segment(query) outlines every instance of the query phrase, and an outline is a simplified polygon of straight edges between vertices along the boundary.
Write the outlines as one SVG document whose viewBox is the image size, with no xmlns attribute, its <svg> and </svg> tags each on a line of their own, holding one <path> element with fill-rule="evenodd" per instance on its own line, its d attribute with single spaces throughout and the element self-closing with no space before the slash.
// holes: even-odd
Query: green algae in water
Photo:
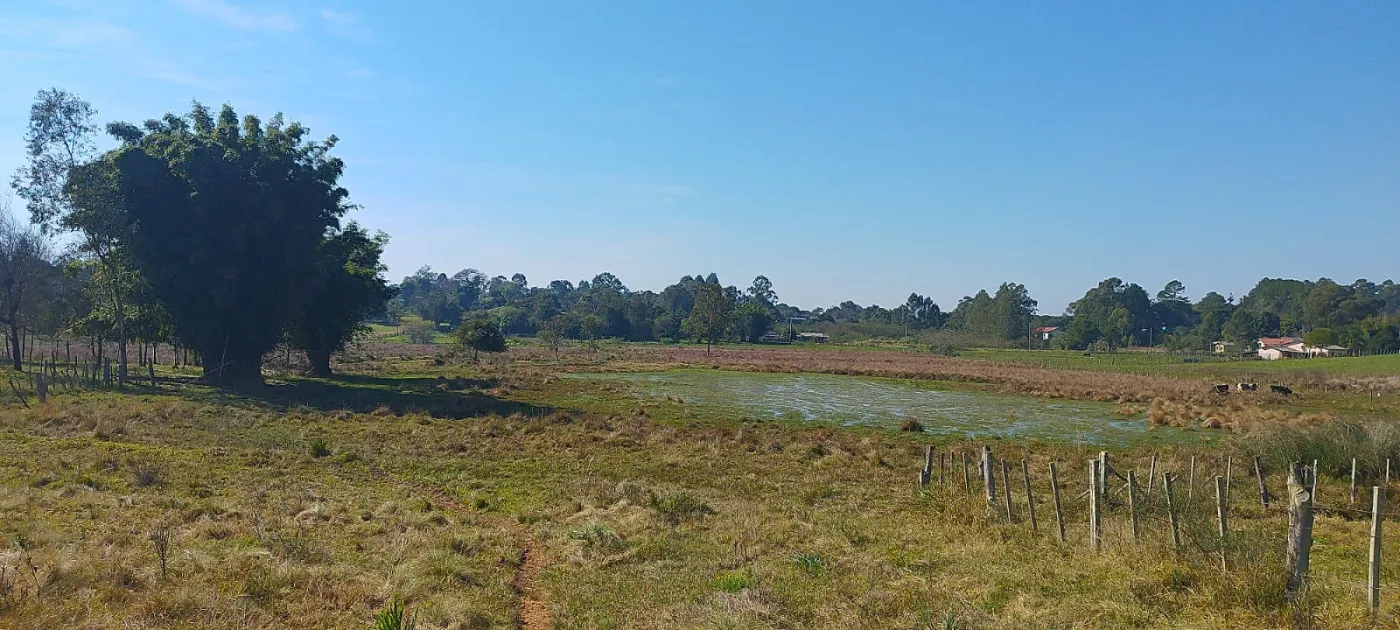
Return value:
<svg viewBox="0 0 1400 630">
<path fill-rule="evenodd" d="M 1147 443 L 1200 442 L 1204 434 L 1165 427 L 1150 429 L 1142 417 L 1121 419 L 1111 403 L 1045 399 L 958 389 L 937 389 L 923 382 L 821 374 L 775 374 L 709 370 L 676 370 L 661 372 L 589 374 L 574 374 L 569 377 L 602 382 L 629 383 L 636 397 L 661 401 L 670 397 L 720 413 L 787 421 L 896 428 L 907 418 L 916 418 L 930 435 L 964 438 L 1017 438 L 1100 445 L 1127 446 Z"/>
</svg>

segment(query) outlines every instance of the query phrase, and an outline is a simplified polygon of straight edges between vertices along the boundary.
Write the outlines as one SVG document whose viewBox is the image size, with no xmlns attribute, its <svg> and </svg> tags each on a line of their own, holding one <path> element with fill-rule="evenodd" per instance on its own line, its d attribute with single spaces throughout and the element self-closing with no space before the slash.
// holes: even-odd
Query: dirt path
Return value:
<svg viewBox="0 0 1400 630">
<path fill-rule="evenodd" d="M 519 600 L 519 607 L 516 612 L 517 626 L 523 630 L 549 630 L 552 626 L 548 604 L 540 584 L 540 573 L 546 565 L 544 547 L 527 526 L 503 517 L 488 517 L 503 532 L 515 540 L 522 550 L 522 556 L 512 582 L 512 587 Z M 374 464 L 367 462 L 369 469 L 374 476 L 403 487 L 432 496 L 437 503 L 462 513 L 481 514 L 469 508 L 438 486 L 405 481 L 386 472 Z"/>
</svg>

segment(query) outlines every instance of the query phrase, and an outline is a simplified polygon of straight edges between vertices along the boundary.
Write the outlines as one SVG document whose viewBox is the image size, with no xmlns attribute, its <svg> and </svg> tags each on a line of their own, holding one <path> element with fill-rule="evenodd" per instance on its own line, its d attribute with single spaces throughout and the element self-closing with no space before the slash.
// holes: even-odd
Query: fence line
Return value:
<svg viewBox="0 0 1400 630">
<path fill-rule="evenodd" d="M 1400 519 L 1400 510 L 1388 512 L 1384 509 L 1389 478 L 1381 472 L 1389 468 L 1389 461 L 1374 467 L 1376 480 L 1384 485 L 1373 486 L 1370 509 L 1351 505 L 1331 505 L 1317 502 L 1318 462 L 1294 462 L 1283 475 L 1287 501 L 1274 501 L 1268 486 L 1269 472 L 1257 456 L 1252 462 L 1259 489 L 1260 503 L 1245 516 L 1262 514 L 1265 518 L 1280 514 L 1287 515 L 1286 554 L 1289 575 L 1285 595 L 1294 599 L 1307 590 L 1314 527 L 1313 515 L 1319 513 L 1344 516 L 1350 520 L 1371 519 L 1370 553 L 1368 557 L 1367 600 L 1374 610 L 1379 601 L 1382 522 L 1388 518 Z M 1128 530 L 1116 529 L 1115 541 L 1131 536 L 1130 544 L 1142 544 L 1150 531 L 1168 535 L 1172 549 L 1179 554 L 1184 546 L 1180 516 L 1195 507 L 1190 486 L 1185 504 L 1180 504 L 1174 472 L 1161 471 L 1161 503 L 1140 485 L 1136 470 L 1128 470 L 1126 476 L 1114 468 L 1105 450 L 1087 461 L 1089 475 L 1085 491 L 1074 499 L 1088 499 L 1084 505 L 1088 547 L 1098 553 L 1105 544 L 1104 512 L 1126 507 Z M 1034 479 L 1028 459 L 1020 459 L 1022 482 L 1025 498 L 1025 519 L 1017 519 L 1008 459 L 994 457 L 990 445 L 980 448 L 979 474 L 984 485 L 986 517 L 1010 525 L 1026 522 L 1033 536 L 1038 533 Z M 1234 457 L 1222 456 L 1220 473 L 1212 476 L 1214 533 L 1203 540 L 1199 532 L 1188 542 L 1198 553 L 1217 556 L 1222 571 L 1232 566 L 1231 552 L 1230 512 L 1234 507 L 1229 488 Z M 924 469 L 920 471 L 920 490 L 927 493 L 933 488 L 933 459 L 964 462 L 964 494 L 971 496 L 967 450 L 936 453 L 931 445 L 924 452 Z M 1067 543 L 1067 519 L 1057 461 L 1047 463 L 1050 498 L 1055 513 L 1057 542 Z M 937 486 L 951 489 L 957 485 L 952 475 L 939 474 Z M 996 468 L 999 460 L 1002 497 L 997 497 Z M 1194 479 L 1197 458 L 1190 457 L 1190 475 Z M 1157 470 L 1157 455 L 1150 456 L 1149 470 Z M 1350 473 L 1352 488 L 1357 482 L 1356 465 Z M 1121 478 L 1123 482 L 1107 483 L 1110 476 Z"/>
</svg>

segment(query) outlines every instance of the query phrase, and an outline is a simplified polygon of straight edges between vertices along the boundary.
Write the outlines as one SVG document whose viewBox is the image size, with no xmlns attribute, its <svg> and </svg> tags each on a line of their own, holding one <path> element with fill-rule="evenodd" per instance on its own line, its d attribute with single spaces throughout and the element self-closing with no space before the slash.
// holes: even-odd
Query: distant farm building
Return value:
<svg viewBox="0 0 1400 630">
<path fill-rule="evenodd" d="M 1226 354 L 1234 351 L 1236 345 L 1234 342 L 1222 341 L 1217 341 L 1212 344 L 1212 350 L 1214 354 Z"/>
<path fill-rule="evenodd" d="M 824 333 L 814 332 L 802 332 L 796 334 L 796 340 L 802 342 L 825 343 L 829 341 L 830 337 Z"/>
<path fill-rule="evenodd" d="M 1050 326 L 1033 329 L 1033 334 L 1044 341 L 1050 341 L 1055 339 L 1062 335 L 1064 331 L 1059 327 Z"/>
<path fill-rule="evenodd" d="M 1335 345 L 1323 346 L 1311 346 L 1304 343 L 1302 339 L 1294 337 L 1265 337 L 1258 340 L 1259 345 L 1258 356 L 1266 360 L 1276 360 L 1288 358 L 1330 357 L 1339 356 L 1347 356 L 1351 352 L 1347 348 Z"/>
</svg>

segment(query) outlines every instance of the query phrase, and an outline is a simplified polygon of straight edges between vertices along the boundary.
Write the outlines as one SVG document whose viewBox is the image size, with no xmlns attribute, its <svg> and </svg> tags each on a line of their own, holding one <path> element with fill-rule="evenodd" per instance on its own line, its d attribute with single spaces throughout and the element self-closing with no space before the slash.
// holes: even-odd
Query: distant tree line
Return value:
<svg viewBox="0 0 1400 630">
<path fill-rule="evenodd" d="M 781 302 L 769 278 L 760 275 L 746 288 L 722 284 L 714 273 L 686 276 L 659 292 L 630 290 L 611 272 L 575 284 L 561 279 L 532 288 L 523 274 L 490 276 L 471 268 L 449 275 L 425 267 L 401 282 L 398 296 L 385 312 L 394 317 L 410 313 L 449 330 L 465 320 L 489 319 L 510 335 L 543 334 L 550 338 L 587 339 L 614 338 L 635 341 L 760 341 L 768 332 L 783 337 L 793 330 L 854 328 L 869 337 L 918 337 L 931 331 L 956 331 L 988 343 L 1043 342 L 1032 330 L 1037 327 L 1059 327 L 1052 345 L 1073 349 L 1162 346 L 1180 350 L 1205 350 L 1215 341 L 1251 342 L 1265 336 L 1312 334 L 1310 338 L 1373 353 L 1400 349 L 1400 286 L 1388 280 L 1379 284 L 1361 280 L 1345 286 L 1325 278 L 1314 282 L 1266 278 L 1239 301 L 1212 291 L 1193 303 L 1181 281 L 1171 281 L 1153 296 L 1138 285 L 1109 277 L 1070 305 L 1064 316 L 1037 315 L 1038 304 L 1023 285 L 1009 282 L 962 299 L 947 313 L 932 299 L 914 292 L 898 307 L 864 306 L 848 301 L 829 307 L 806 310 Z"/>
<path fill-rule="evenodd" d="M 384 278 L 380 256 L 388 237 L 342 220 L 353 207 L 339 182 L 344 164 L 331 153 L 338 139 L 312 140 L 306 127 L 277 115 L 265 122 L 252 115 L 240 117 L 227 104 L 216 113 L 196 102 L 186 115 L 167 114 L 139 125 L 116 121 L 104 127 L 116 146 L 99 152 L 95 108 L 75 95 L 55 88 L 39 92 L 32 106 L 25 142 L 27 159 L 10 184 L 29 209 L 31 226 L 10 219 L 0 224 L 0 325 L 5 326 L 15 369 L 23 369 L 18 331 L 89 338 L 99 355 L 109 341 L 117 345 L 120 379 L 126 380 L 128 344 L 169 343 L 192 350 L 209 380 L 224 383 L 260 382 L 263 356 L 282 343 L 304 352 L 315 373 L 330 374 L 330 360 L 396 292 Z M 62 235 L 67 248 L 54 247 L 51 235 Z"/>
<path fill-rule="evenodd" d="M 1400 349 L 1400 286 L 1389 280 L 1378 284 L 1361 278 L 1345 286 L 1325 277 L 1315 281 L 1265 278 L 1238 301 L 1211 291 L 1195 302 L 1188 300 L 1183 283 L 1171 281 L 1152 298 L 1138 285 L 1110 277 L 1071 305 L 1062 344 L 1079 350 L 1100 342 L 1109 346 L 1161 344 L 1176 349 L 1202 350 L 1215 341 L 1235 342 L 1247 350 L 1249 344 L 1262 337 L 1297 336 L 1321 345 L 1334 343 L 1363 352 L 1392 352 Z"/>
</svg>

